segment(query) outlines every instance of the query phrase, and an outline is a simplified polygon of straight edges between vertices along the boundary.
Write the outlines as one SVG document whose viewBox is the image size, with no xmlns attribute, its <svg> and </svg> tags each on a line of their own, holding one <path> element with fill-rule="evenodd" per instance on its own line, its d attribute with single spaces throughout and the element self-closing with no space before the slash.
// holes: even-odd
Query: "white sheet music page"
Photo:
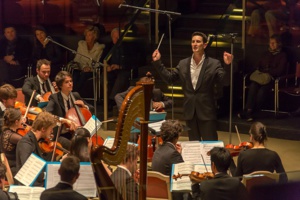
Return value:
<svg viewBox="0 0 300 200">
<path fill-rule="evenodd" d="M 100 120 L 94 115 L 93 115 L 84 126 L 83 128 L 86 128 L 90 133 L 91 137 L 100 129 L 102 124 Z M 95 123 L 96 121 L 97 123 L 97 124 Z"/>
<path fill-rule="evenodd" d="M 87 197 L 96 197 L 97 190 L 95 181 L 91 165 L 89 162 L 80 162 L 80 169 L 79 171 L 80 175 L 76 182 L 74 183 L 73 188 L 76 191 Z M 60 177 L 58 173 L 58 169 L 59 169 L 61 163 L 59 162 L 48 162 L 47 165 L 47 169 L 46 167 L 47 172 L 46 185 L 45 183 L 46 189 L 51 188 L 58 184 L 60 181 Z"/>
<path fill-rule="evenodd" d="M 185 162 L 189 162 L 195 164 L 199 163 L 197 164 L 203 163 L 200 155 L 201 153 L 201 149 L 200 142 L 198 141 L 185 141 L 181 142 L 178 143 L 180 143 L 182 148 L 182 152 L 181 154 Z"/>
<path fill-rule="evenodd" d="M 40 197 L 41 193 L 46 189 L 43 187 L 33 187 L 25 186 L 11 185 L 9 189 L 9 192 L 13 192 L 17 193 L 19 200 L 40 200 Z"/>
<path fill-rule="evenodd" d="M 15 176 L 14 178 L 26 186 L 32 185 L 42 170 L 46 164 L 46 161 L 45 161 L 34 153 L 32 153 L 22 167 Z"/>
<path fill-rule="evenodd" d="M 201 153 L 204 159 L 205 164 L 209 164 L 211 163 L 210 156 L 209 157 L 208 152 L 214 147 L 224 147 L 224 145 L 223 141 L 201 141 L 200 143 L 201 149 Z M 201 163 L 202 164 L 204 164 L 202 160 Z M 200 158 L 200 155 L 199 156 Z"/>
</svg>

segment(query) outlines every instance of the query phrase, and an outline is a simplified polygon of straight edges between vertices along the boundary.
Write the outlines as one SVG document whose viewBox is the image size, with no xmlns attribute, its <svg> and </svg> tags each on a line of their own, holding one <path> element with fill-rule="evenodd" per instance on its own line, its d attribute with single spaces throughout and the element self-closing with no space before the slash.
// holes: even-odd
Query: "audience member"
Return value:
<svg viewBox="0 0 300 200">
<path fill-rule="evenodd" d="M 4 188 L 5 178 L 6 170 L 6 166 L 2 163 L 0 161 L 0 199 L 3 200 L 19 200 L 18 195 L 15 193 L 7 192 L 3 190 Z"/>
<path fill-rule="evenodd" d="M 74 104 L 87 109 L 93 112 L 93 107 L 85 102 L 80 96 L 77 92 L 72 92 L 73 88 L 73 84 L 72 77 L 70 73 L 66 71 L 61 71 L 56 75 L 55 80 L 56 84 L 60 91 L 54 94 L 50 95 L 48 104 L 46 107 L 46 111 L 47 111 L 57 116 L 61 117 L 65 117 L 68 112 L 69 109 L 74 107 Z M 68 131 L 66 130 L 64 125 L 64 127 L 62 133 L 64 137 L 70 139 L 72 138 L 72 134 Z M 74 96 L 75 102 L 72 102 L 71 98 L 71 94 Z"/>
<path fill-rule="evenodd" d="M 255 171 L 268 171 L 272 172 L 280 173 L 280 182 L 287 182 L 287 176 L 286 174 L 280 158 L 278 154 L 274 151 L 270 150 L 265 147 L 265 143 L 267 139 L 267 133 L 265 125 L 260 122 L 256 122 L 251 125 L 249 133 L 250 135 L 250 140 L 253 144 L 253 148 L 240 152 L 237 162 L 237 166 L 235 176 L 241 176 L 245 174 L 249 174 Z"/>
<path fill-rule="evenodd" d="M 260 72 L 269 74 L 270 78 L 269 82 L 265 84 L 261 84 L 252 80 L 249 87 L 247 99 L 244 111 L 238 114 L 238 117 L 245 119 L 248 121 L 253 121 L 253 115 L 256 111 L 260 111 L 261 108 L 264 102 L 267 97 L 268 93 L 274 85 L 273 79 L 285 74 L 288 64 L 287 57 L 286 53 L 282 51 L 281 46 L 281 40 L 279 35 L 273 35 L 269 40 L 269 50 L 263 54 L 256 66 L 256 69 Z"/>
<path fill-rule="evenodd" d="M 17 79 L 23 76 L 25 76 L 27 68 L 28 63 L 30 58 L 31 48 L 27 41 L 17 36 L 16 29 L 12 26 L 8 26 L 4 28 L 4 38 L 0 40 L 0 75 L 1 73 L 0 81 L 0 85 L 6 83 L 15 84 L 11 81 L 14 79 Z"/>
<path fill-rule="evenodd" d="M 184 162 L 183 157 L 182 159 L 181 153 L 182 149 L 180 144 L 177 144 L 180 135 L 183 130 L 183 127 L 178 120 L 166 120 L 166 121 L 162 123 L 160 135 L 163 141 L 163 144 L 156 149 L 153 156 L 152 161 L 152 169 L 153 171 L 157 171 L 163 174 L 171 177 L 172 165 L 175 164 L 179 163 Z M 172 192 L 172 199 L 176 200 L 178 199 L 179 200 L 184 198 L 185 193 L 181 192 Z"/>
<path fill-rule="evenodd" d="M 105 46 L 104 44 L 100 44 L 97 42 L 99 35 L 99 29 L 95 26 L 88 26 L 84 31 L 85 40 L 80 40 L 78 43 L 77 53 L 74 59 L 73 65 L 75 64 L 76 68 L 74 68 L 73 73 L 74 91 L 76 91 L 80 93 L 82 89 L 87 89 L 83 86 L 87 80 L 93 76 L 92 72 L 94 67 L 98 67 L 97 63 L 95 62 L 98 62 L 102 54 L 103 50 Z M 94 61 L 95 63 L 92 62 Z"/>
<path fill-rule="evenodd" d="M 151 104 L 152 109 L 156 111 L 160 111 L 171 107 L 173 103 L 173 101 L 169 98 L 163 94 L 163 93 L 160 89 L 156 88 L 154 88 L 153 91 L 152 102 L 152 106 Z M 116 94 L 115 99 L 116 105 L 117 103 L 118 110 L 120 110 L 122 103 L 124 99 L 128 93 L 134 86 L 130 86 L 126 91 Z M 148 72 L 146 76 L 139 79 L 139 82 L 153 82 L 155 81 L 150 72 Z"/>
<path fill-rule="evenodd" d="M 122 195 L 123 199 L 132 200 L 137 200 L 139 199 L 138 194 L 138 187 L 137 183 L 138 181 L 136 176 L 137 176 L 139 172 L 137 169 L 137 162 L 139 155 L 138 147 L 134 145 L 128 144 L 127 147 L 126 154 L 123 160 L 120 165 L 118 165 L 116 170 L 110 176 L 114 184 L 120 195 Z"/>
<path fill-rule="evenodd" d="M 60 176 L 61 180 L 55 187 L 47 189 L 48 190 L 43 191 L 40 197 L 40 200 L 87 200 L 88 198 L 77 192 L 73 190 L 73 186 L 79 177 L 80 173 L 79 174 L 80 166 L 80 161 L 77 157 L 73 156 L 69 156 L 63 160 L 60 167 L 58 171 L 58 173 Z"/>
<path fill-rule="evenodd" d="M 268 29 L 270 38 L 273 34 L 279 34 L 280 25 L 279 21 L 287 21 L 288 19 L 288 11 L 286 6 L 286 2 L 283 0 L 261 1 L 256 0 L 254 1 L 247 1 L 248 7 L 249 10 L 250 8 L 254 9 L 251 14 L 251 22 L 250 26 L 248 30 L 248 35 L 255 36 L 255 35 L 259 35 L 262 29 L 261 28 L 261 19 L 263 15 L 265 19 L 268 27 Z"/>
<path fill-rule="evenodd" d="M 163 64 L 161 60 L 161 55 L 159 51 L 155 50 L 152 55 L 152 64 L 164 81 L 170 84 L 180 80 L 181 82 L 184 94 L 183 117 L 186 121 L 187 126 L 191 129 L 188 133 L 189 141 L 196 140 L 198 141 L 203 140 L 218 140 L 217 129 L 217 112 L 215 92 L 215 85 L 221 86 L 228 85 L 230 81 L 230 69 L 229 65 L 233 59 L 233 55 L 226 52 L 223 53 L 223 58 L 224 62 L 227 66 L 223 68 L 220 61 L 207 56 L 205 50 L 208 44 L 208 38 L 203 32 L 194 32 L 191 37 L 191 46 L 193 55 L 180 61 L 176 68 L 169 70 Z"/>
<path fill-rule="evenodd" d="M 209 180 L 197 181 L 191 174 L 190 177 L 193 183 L 192 188 L 192 192 L 194 199 L 209 200 L 246 200 L 250 198 L 245 187 L 240 181 L 239 178 L 231 177 L 226 173 L 230 165 L 232 159 L 230 154 L 228 150 L 224 148 L 220 147 L 215 147 L 210 151 L 211 159 L 211 169 L 214 175 L 214 178 Z"/>
<path fill-rule="evenodd" d="M 107 79 L 108 101 L 108 110 L 112 110 L 113 106 L 116 104 L 114 98 L 116 94 L 126 90 L 127 89 L 129 85 L 129 81 L 128 81 L 130 77 L 132 67 L 127 60 L 124 55 L 125 51 L 124 47 L 121 44 L 112 54 L 108 64 L 109 64 L 107 68 Z M 120 35 L 120 31 L 118 28 L 114 28 L 111 32 L 111 38 L 114 45 L 116 44 L 118 40 Z"/>
<path fill-rule="evenodd" d="M 36 91 L 33 99 L 30 106 L 37 106 L 38 102 L 42 102 L 47 101 L 46 97 L 43 95 L 49 92 L 54 92 L 55 90 L 56 84 L 55 82 L 51 83 L 49 78 L 51 70 L 51 62 L 45 59 L 42 59 L 37 61 L 36 71 L 37 75 L 35 76 L 30 77 L 26 78 L 24 84 L 22 88 L 22 91 L 25 97 L 25 103 L 27 106 L 34 90 Z"/>
<path fill-rule="evenodd" d="M 45 155 L 42 152 L 37 142 L 41 139 L 45 139 L 50 138 L 51 135 L 53 131 L 53 129 L 56 125 L 56 121 L 53 115 L 47 112 L 42 112 L 37 115 L 37 116 L 35 120 L 32 125 L 32 129 L 18 142 L 16 150 L 16 162 L 17 170 L 18 172 L 25 163 L 32 153 L 33 153 L 40 157 L 44 159 L 46 159 Z M 44 179 L 45 177 L 43 171 L 41 172 L 37 178 L 33 185 L 36 186 L 43 186 L 44 184 Z"/>
<path fill-rule="evenodd" d="M 13 176 L 15 176 L 17 171 L 16 166 L 16 148 L 17 144 L 22 137 L 23 136 L 17 133 L 18 129 L 23 128 L 22 124 L 23 122 L 23 118 L 19 109 L 11 108 L 9 108 L 5 110 L 4 117 L 4 121 L 1 135 L 0 136 L 0 140 L 1 152 L 4 153 L 7 159 Z"/>
<path fill-rule="evenodd" d="M 52 69 L 51 68 L 52 74 L 49 76 L 52 80 L 56 74 L 60 71 L 61 71 L 62 63 L 62 52 L 59 46 L 58 45 L 53 43 L 46 39 L 47 37 L 47 33 L 44 27 L 40 26 L 37 26 L 34 31 L 35 37 L 34 41 L 33 54 L 32 58 L 33 60 L 33 66 L 34 71 L 38 60 L 42 59 L 46 59 L 50 61 Z"/>
</svg>

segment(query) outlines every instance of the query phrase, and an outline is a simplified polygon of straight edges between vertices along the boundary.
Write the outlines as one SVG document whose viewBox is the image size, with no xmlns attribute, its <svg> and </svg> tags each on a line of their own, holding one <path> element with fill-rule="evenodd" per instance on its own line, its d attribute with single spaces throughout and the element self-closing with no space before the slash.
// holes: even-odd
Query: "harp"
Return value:
<svg viewBox="0 0 300 200">
<path fill-rule="evenodd" d="M 153 82 L 138 82 L 136 87 L 135 87 L 128 93 L 123 102 L 119 114 L 114 143 L 111 149 L 105 146 L 99 146 L 92 149 L 90 157 L 99 196 L 103 200 L 111 200 L 122 199 L 122 196 L 117 191 L 114 185 L 106 171 L 102 163 L 102 161 L 110 165 L 118 165 L 123 159 L 125 155 L 128 141 L 129 141 L 131 129 L 137 117 L 140 119 L 141 128 L 140 165 L 139 196 L 139 199 L 146 199 L 147 152 L 148 124 L 150 108 L 153 86 Z"/>
</svg>

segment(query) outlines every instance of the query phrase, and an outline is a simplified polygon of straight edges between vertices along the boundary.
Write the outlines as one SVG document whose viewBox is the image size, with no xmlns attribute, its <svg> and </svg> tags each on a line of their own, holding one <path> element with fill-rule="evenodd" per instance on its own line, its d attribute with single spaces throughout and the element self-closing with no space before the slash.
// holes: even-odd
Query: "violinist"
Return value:
<svg viewBox="0 0 300 200">
<path fill-rule="evenodd" d="M 247 191 L 244 185 L 240 182 L 239 178 L 231 177 L 226 173 L 229 167 L 231 162 L 231 157 L 230 152 L 225 148 L 219 147 L 215 147 L 210 151 L 211 159 L 211 169 L 214 175 L 214 178 L 209 180 L 205 180 L 201 182 L 201 186 L 192 176 L 190 176 L 192 183 L 192 190 L 193 198 L 197 200 L 212 200 L 210 199 L 216 200 L 220 199 L 225 200 L 245 200 L 249 199 Z"/>
<path fill-rule="evenodd" d="M 29 101 L 34 90 L 36 91 L 36 92 L 32 101 L 31 106 L 37 106 L 39 101 L 40 102 L 48 101 L 42 96 L 48 92 L 55 92 L 55 88 L 56 86 L 55 82 L 51 83 L 49 78 L 51 71 L 51 62 L 45 59 L 42 59 L 37 61 L 36 70 L 37 75 L 33 77 L 28 77 L 24 82 L 24 84 L 22 88 L 22 91 L 25 97 L 25 104 L 28 105 Z"/>
<path fill-rule="evenodd" d="M 2 131 L 2 133 L 0 137 L 0 142 L 1 152 L 3 152 L 7 158 L 13 176 L 15 176 L 17 171 L 16 168 L 16 148 L 17 144 L 22 137 L 23 136 L 17 133 L 17 132 L 19 128 L 22 128 L 23 118 L 19 109 L 11 108 L 9 108 L 5 110 L 4 117 L 3 116 L 4 120 Z"/>
<path fill-rule="evenodd" d="M 266 126 L 260 122 L 256 122 L 251 125 L 249 133 L 250 135 L 250 141 L 253 142 L 253 148 L 247 150 L 240 153 L 237 161 L 237 166 L 235 176 L 241 176 L 245 174 L 249 174 L 255 171 L 268 171 L 272 172 L 281 173 L 279 181 L 282 182 L 287 182 L 287 177 L 281 160 L 278 154 L 274 151 L 270 150 L 265 147 L 265 143 L 267 140 L 267 135 Z"/>
<path fill-rule="evenodd" d="M 48 104 L 46 107 L 46 111 L 47 111 L 57 116 L 61 117 L 65 117 L 67 112 L 70 108 L 74 107 L 74 103 L 80 107 L 85 108 L 91 111 L 93 111 L 93 107 L 85 102 L 80 96 L 78 92 L 72 92 L 73 87 L 73 83 L 71 74 L 69 72 L 65 71 L 61 71 L 56 75 L 55 80 L 57 86 L 60 90 L 60 92 L 50 95 Z M 72 135 L 73 134 L 69 133 L 66 129 L 63 129 L 63 136 L 67 138 L 71 139 Z M 70 99 L 71 93 L 74 97 L 76 102 L 72 102 L 71 97 Z"/>
<path fill-rule="evenodd" d="M 10 108 L 14 108 L 14 107 L 16 100 L 17 96 L 17 92 L 15 88 L 11 85 L 9 84 L 5 84 L 0 87 L 0 118 L 2 118 L 4 114 L 5 109 Z"/>
<path fill-rule="evenodd" d="M 41 139 L 45 139 L 50 138 L 51 135 L 53 131 L 53 129 L 56 125 L 56 121 L 55 117 L 51 114 L 47 112 L 42 112 L 37 115 L 37 116 L 34 122 L 33 122 L 31 130 L 18 142 L 16 150 L 16 160 L 17 172 L 22 167 L 32 153 L 34 153 L 38 156 L 44 159 L 49 161 L 49 156 L 46 155 L 42 153 L 42 151 L 39 146 L 38 141 Z M 42 172 L 37 178 L 33 185 L 36 186 L 43 186 L 44 184 L 44 173 Z"/>
<path fill-rule="evenodd" d="M 183 127 L 181 123 L 177 120 L 166 120 L 166 121 L 162 123 L 160 135 L 163 141 L 162 145 L 158 147 L 154 153 L 152 160 L 152 169 L 153 171 L 157 171 L 165 175 L 169 176 L 171 175 L 172 167 L 173 164 L 184 162 L 184 161 L 181 154 L 182 149 L 180 144 L 177 144 L 180 135 L 183 130 Z M 180 192 L 172 192 L 172 199 L 183 199 L 184 194 L 186 193 Z"/>
</svg>

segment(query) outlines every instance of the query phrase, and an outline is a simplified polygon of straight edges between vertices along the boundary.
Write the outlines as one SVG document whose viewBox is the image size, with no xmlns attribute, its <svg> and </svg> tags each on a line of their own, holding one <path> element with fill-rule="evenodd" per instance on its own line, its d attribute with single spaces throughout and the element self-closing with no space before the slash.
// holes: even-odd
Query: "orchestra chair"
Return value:
<svg viewBox="0 0 300 200">
<path fill-rule="evenodd" d="M 297 61 L 295 68 L 295 73 L 284 76 L 277 79 L 275 81 L 276 98 L 275 115 L 279 112 L 280 112 L 279 107 L 279 98 L 281 92 L 290 96 L 299 97 L 300 95 L 299 78 L 300 80 L 300 63 L 298 62 Z"/>
<path fill-rule="evenodd" d="M 20 102 L 25 103 L 25 97 L 22 91 L 22 88 L 16 88 L 17 94 L 17 96 L 16 101 Z"/>
<path fill-rule="evenodd" d="M 4 153 L 2 153 L 0 154 L 1 158 L 1 162 L 6 166 L 6 175 L 7 183 L 3 184 L 6 185 L 13 185 L 14 183 L 14 181 L 12 173 L 7 159 Z"/>
<path fill-rule="evenodd" d="M 147 183 L 146 200 L 172 200 L 172 198 L 170 190 L 170 177 L 162 174 L 160 172 L 152 171 L 148 171 L 147 174 Z"/>
<path fill-rule="evenodd" d="M 243 175 L 242 183 L 244 184 L 246 188 L 249 193 L 251 192 L 251 188 L 254 186 L 264 185 L 269 184 L 274 184 L 279 182 L 279 174 L 275 173 L 272 173 L 268 171 L 256 171 L 249 174 Z"/>
</svg>

